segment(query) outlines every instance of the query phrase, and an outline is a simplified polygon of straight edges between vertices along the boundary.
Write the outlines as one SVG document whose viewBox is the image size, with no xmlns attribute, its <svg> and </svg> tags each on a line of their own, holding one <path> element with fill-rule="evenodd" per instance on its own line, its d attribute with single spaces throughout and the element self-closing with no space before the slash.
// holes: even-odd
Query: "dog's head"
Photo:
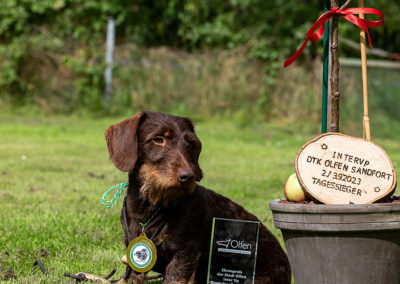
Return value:
<svg viewBox="0 0 400 284">
<path fill-rule="evenodd" d="M 202 178 L 202 172 L 199 166 L 198 161 L 202 146 L 200 141 L 195 133 L 194 127 L 190 119 L 154 112 L 143 111 L 138 113 L 132 117 L 109 127 L 105 133 L 110 157 L 115 166 L 122 171 L 137 175 L 140 185 L 140 193 L 142 197 L 147 199 L 154 205 L 159 203 L 165 205 L 181 196 L 192 192 L 195 188 L 195 182 Z"/>
</svg>

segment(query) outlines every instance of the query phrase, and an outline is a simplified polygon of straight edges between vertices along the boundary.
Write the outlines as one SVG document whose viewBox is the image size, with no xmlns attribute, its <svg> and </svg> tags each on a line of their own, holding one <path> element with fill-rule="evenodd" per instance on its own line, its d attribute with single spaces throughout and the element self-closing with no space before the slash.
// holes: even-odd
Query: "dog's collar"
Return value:
<svg viewBox="0 0 400 284">
<path fill-rule="evenodd" d="M 126 202 L 127 194 L 125 194 L 122 211 L 123 216 L 125 224 L 128 240 L 130 243 L 132 239 L 129 232 L 129 228 L 127 219 L 126 208 Z M 142 228 L 142 233 L 144 233 L 144 231 L 145 227 L 149 225 L 153 219 L 157 216 L 162 209 L 164 207 L 159 207 L 151 216 L 147 221 L 148 222 L 143 223 L 139 222 L 139 223 Z M 154 232 L 150 239 L 154 239 L 161 231 L 164 227 L 167 222 L 168 217 L 164 217 L 163 219 L 162 217 L 162 221 L 160 224 Z"/>
<path fill-rule="evenodd" d="M 148 222 L 144 223 L 139 222 L 139 223 L 142 228 L 142 233 L 144 233 L 145 228 L 154 218 L 159 213 L 161 209 L 161 207 L 159 207 L 151 216 L 147 221 Z"/>
<path fill-rule="evenodd" d="M 103 195 L 102 198 L 102 202 L 105 207 L 109 208 L 113 208 L 118 201 L 120 196 L 125 189 L 129 186 L 129 182 L 125 182 L 115 185 L 107 190 Z M 161 211 L 162 207 L 160 206 L 150 217 L 145 223 L 143 223 L 139 222 L 140 225 L 142 229 L 143 234 L 145 229 L 150 223 L 158 214 Z M 132 240 L 130 236 L 128 226 L 126 214 L 126 193 L 125 196 L 123 204 L 123 210 L 122 208 L 125 224 L 127 229 L 127 233 L 129 241 L 131 241 Z M 164 220 L 157 229 L 152 237 L 152 238 L 156 236 L 162 229 L 164 226 L 166 222 L 166 220 Z M 106 196 L 114 189 L 116 189 L 116 191 L 112 199 L 110 200 L 106 200 Z"/>
</svg>

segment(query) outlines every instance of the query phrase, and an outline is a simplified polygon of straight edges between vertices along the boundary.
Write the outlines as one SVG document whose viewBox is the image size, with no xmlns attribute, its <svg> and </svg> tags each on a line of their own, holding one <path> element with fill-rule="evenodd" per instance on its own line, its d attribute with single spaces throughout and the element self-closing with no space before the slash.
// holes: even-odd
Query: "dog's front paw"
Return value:
<svg viewBox="0 0 400 284">
<path fill-rule="evenodd" d="M 195 274 L 194 272 L 190 278 L 191 279 L 175 280 L 168 280 L 168 277 L 166 277 L 162 283 L 165 284 L 197 284 L 199 283 L 195 281 Z"/>
<path fill-rule="evenodd" d="M 194 282 L 189 280 L 190 281 L 183 280 L 185 281 L 171 282 L 165 282 L 164 280 L 163 284 L 165 283 L 172 284 L 194 284 Z"/>
<path fill-rule="evenodd" d="M 122 279 L 117 283 L 126 283 L 141 284 L 145 284 L 146 282 L 146 274 L 144 273 L 138 274 L 132 273 L 129 277 L 128 279 Z"/>
</svg>

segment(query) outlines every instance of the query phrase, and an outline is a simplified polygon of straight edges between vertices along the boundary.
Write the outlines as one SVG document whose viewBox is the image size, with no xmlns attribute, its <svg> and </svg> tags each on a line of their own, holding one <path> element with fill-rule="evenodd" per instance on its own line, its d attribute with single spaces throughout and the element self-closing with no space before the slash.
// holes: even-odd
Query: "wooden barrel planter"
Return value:
<svg viewBox="0 0 400 284">
<path fill-rule="evenodd" d="M 351 284 L 361 283 L 366 284 L 371 283 L 400 284 L 400 203 L 379 203 L 364 205 L 355 205 L 292 204 L 278 199 L 270 202 L 270 208 L 273 213 L 275 227 L 281 229 L 294 278 L 296 284 L 317 284 L 330 283 Z"/>
</svg>

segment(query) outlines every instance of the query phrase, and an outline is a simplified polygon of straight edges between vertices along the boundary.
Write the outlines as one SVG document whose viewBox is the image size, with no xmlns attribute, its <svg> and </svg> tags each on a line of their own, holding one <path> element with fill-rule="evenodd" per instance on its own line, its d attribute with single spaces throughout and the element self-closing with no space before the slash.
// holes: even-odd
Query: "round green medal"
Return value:
<svg viewBox="0 0 400 284">
<path fill-rule="evenodd" d="M 132 240 L 128 246 L 126 254 L 128 262 L 131 268 L 137 272 L 146 272 L 150 270 L 155 264 L 157 257 L 156 247 L 152 241 L 142 232 L 138 237 Z"/>
</svg>

